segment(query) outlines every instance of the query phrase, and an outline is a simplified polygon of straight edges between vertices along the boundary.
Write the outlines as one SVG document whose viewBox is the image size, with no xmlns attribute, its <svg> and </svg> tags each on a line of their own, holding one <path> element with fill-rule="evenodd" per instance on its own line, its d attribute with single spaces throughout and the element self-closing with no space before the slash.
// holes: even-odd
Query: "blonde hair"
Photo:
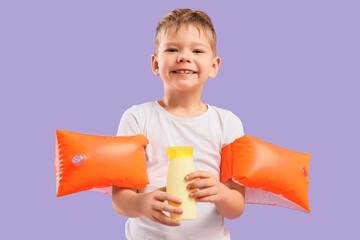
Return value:
<svg viewBox="0 0 360 240">
<path fill-rule="evenodd" d="M 165 15 L 159 22 L 156 30 L 155 41 L 155 53 L 157 54 L 158 47 L 160 42 L 161 35 L 171 28 L 175 28 L 175 32 L 179 30 L 181 26 L 186 26 L 191 24 L 196 27 L 199 31 L 202 30 L 206 33 L 211 43 L 211 46 L 214 53 L 216 56 L 216 34 L 213 25 L 209 16 L 205 12 L 196 10 L 186 9 L 174 9 Z"/>
</svg>

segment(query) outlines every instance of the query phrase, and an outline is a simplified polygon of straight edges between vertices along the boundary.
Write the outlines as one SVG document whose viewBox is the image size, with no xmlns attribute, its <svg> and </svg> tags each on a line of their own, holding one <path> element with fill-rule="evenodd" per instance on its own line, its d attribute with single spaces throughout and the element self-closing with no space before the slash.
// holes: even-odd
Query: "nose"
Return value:
<svg viewBox="0 0 360 240">
<path fill-rule="evenodd" d="M 177 59 L 177 62 L 180 63 L 186 62 L 191 63 L 191 59 L 186 55 L 184 54 L 180 54 Z"/>
</svg>

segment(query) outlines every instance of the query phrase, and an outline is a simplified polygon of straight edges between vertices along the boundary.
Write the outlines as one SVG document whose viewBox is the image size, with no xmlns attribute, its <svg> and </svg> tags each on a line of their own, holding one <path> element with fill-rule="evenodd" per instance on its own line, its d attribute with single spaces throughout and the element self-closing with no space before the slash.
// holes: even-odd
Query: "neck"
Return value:
<svg viewBox="0 0 360 240">
<path fill-rule="evenodd" d="M 170 95 L 165 94 L 163 98 L 157 102 L 165 109 L 165 110 L 174 115 L 180 117 L 189 118 L 196 117 L 201 115 L 205 112 L 207 111 L 207 106 L 201 101 L 200 96 L 202 95 L 197 95 L 178 92 L 179 93 L 173 94 L 168 94 Z"/>
<path fill-rule="evenodd" d="M 185 92 L 172 92 L 174 93 L 165 92 L 164 96 L 159 102 L 164 108 L 169 109 L 177 109 L 190 110 L 188 111 L 195 110 L 206 109 L 206 105 L 201 101 L 201 92 L 200 94 Z"/>
</svg>

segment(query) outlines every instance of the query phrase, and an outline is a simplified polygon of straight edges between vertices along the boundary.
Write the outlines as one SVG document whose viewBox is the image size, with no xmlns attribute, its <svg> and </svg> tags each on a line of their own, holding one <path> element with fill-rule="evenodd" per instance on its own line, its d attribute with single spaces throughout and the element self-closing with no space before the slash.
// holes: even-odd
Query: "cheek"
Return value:
<svg viewBox="0 0 360 240">
<path fill-rule="evenodd" d="M 166 63 L 165 65 L 162 61 L 160 64 L 159 62 L 159 70 L 162 74 L 164 72 L 166 68 Z"/>
<path fill-rule="evenodd" d="M 159 64 L 159 72 L 160 76 L 164 79 L 167 79 L 169 75 L 169 68 L 168 64 Z"/>
<path fill-rule="evenodd" d="M 159 62 L 159 65 L 160 71 L 168 68 L 169 66 L 170 59 L 166 58 L 162 58 Z"/>
<path fill-rule="evenodd" d="M 211 70 L 211 65 L 208 63 L 204 63 L 206 64 L 202 64 L 201 67 L 202 71 L 204 74 L 208 74 Z"/>
</svg>

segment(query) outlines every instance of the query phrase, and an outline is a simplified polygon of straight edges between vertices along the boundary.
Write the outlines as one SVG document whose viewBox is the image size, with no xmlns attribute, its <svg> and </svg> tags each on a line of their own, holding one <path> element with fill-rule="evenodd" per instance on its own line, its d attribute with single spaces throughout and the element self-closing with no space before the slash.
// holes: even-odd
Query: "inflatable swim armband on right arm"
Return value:
<svg viewBox="0 0 360 240">
<path fill-rule="evenodd" d="M 143 135 L 129 136 L 116 136 L 118 137 L 90 135 L 60 130 L 56 130 L 56 146 L 55 159 L 56 189 L 58 197 L 86 190 L 96 191 L 111 194 L 112 185 L 114 184 L 119 187 L 142 189 L 149 183 L 147 175 L 145 152 L 144 148 L 149 142 L 147 138 Z"/>
</svg>

